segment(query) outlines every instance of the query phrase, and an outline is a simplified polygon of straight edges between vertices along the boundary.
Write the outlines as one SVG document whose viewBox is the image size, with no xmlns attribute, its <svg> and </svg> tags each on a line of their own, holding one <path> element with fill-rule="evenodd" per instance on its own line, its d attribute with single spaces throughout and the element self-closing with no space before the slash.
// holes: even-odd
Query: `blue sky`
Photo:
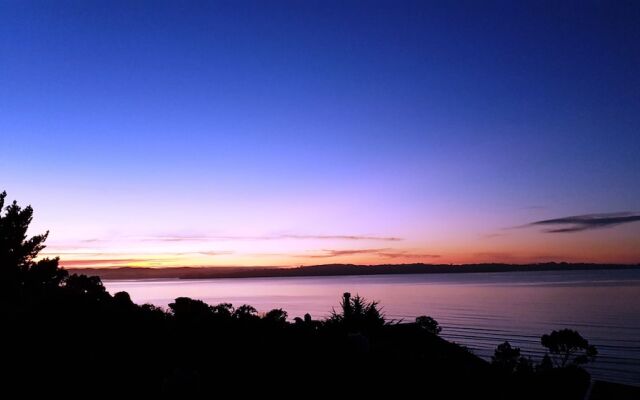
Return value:
<svg viewBox="0 0 640 400">
<path fill-rule="evenodd" d="M 540 220 L 586 214 L 640 211 L 640 25 L 640 6 L 634 2 L 310 2 L 51 2 L 5 1 L 0 3 L 0 183 L 10 196 L 36 207 L 36 228 L 51 230 L 52 253 L 71 246 L 79 253 L 109 254 L 111 259 L 142 251 L 155 254 L 167 245 L 149 246 L 138 239 L 166 235 L 201 236 L 203 240 L 167 250 L 174 262 L 194 264 L 295 264 L 306 256 L 333 254 L 329 251 L 372 250 L 369 258 L 336 257 L 330 261 L 377 262 L 376 250 L 391 248 L 414 259 L 436 254 L 444 261 L 485 260 L 477 254 L 508 255 L 508 260 L 582 259 L 580 248 L 600 243 L 591 260 L 639 260 L 637 223 L 557 236 L 530 229 L 504 230 Z M 219 242 L 221 236 L 261 237 L 283 235 L 400 237 L 402 241 L 384 244 L 338 239 Z M 232 253 L 226 258 L 186 260 L 174 255 L 204 249 Z M 95 238 L 92 247 L 80 243 Z"/>
</svg>

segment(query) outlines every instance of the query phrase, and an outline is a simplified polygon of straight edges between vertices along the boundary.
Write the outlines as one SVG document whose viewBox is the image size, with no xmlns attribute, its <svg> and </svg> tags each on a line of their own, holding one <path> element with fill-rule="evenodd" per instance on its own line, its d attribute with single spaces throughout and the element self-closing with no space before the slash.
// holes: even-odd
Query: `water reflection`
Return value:
<svg viewBox="0 0 640 400">
<path fill-rule="evenodd" d="M 106 281 L 106 286 L 112 293 L 121 290 L 128 291 L 135 302 L 165 306 L 176 297 L 185 296 L 200 299 L 210 303 L 230 302 L 236 305 L 251 304 L 260 311 L 283 307 L 293 317 L 309 313 L 316 318 L 326 316 L 337 302 L 343 292 L 357 293 L 371 299 L 380 301 L 388 318 L 411 321 L 418 315 L 430 315 L 440 322 L 445 338 L 467 345 L 478 355 L 488 358 L 497 344 L 507 339 L 533 357 L 538 359 L 543 351 L 538 340 L 542 334 L 564 327 L 575 328 L 598 347 L 600 354 L 597 361 L 590 369 L 595 377 L 625 383 L 640 384 L 640 271 L 569 271 L 565 272 L 535 272 L 415 275 L 332 277 L 269 278 L 196 280 Z"/>
</svg>

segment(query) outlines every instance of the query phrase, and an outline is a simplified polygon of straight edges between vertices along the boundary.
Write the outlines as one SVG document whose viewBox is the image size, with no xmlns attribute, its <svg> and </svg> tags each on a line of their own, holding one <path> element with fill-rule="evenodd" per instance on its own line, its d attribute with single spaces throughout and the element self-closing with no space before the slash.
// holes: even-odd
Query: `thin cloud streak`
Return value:
<svg viewBox="0 0 640 400">
<path fill-rule="evenodd" d="M 91 265 L 96 266 L 124 266 L 129 265 L 135 263 L 140 263 L 161 262 L 168 261 L 163 259 L 143 258 L 132 258 L 130 259 L 83 259 L 65 260 L 61 260 L 60 263 L 64 266 L 87 266 Z"/>
<path fill-rule="evenodd" d="M 142 238 L 143 241 L 175 242 L 192 241 L 208 241 L 212 240 L 229 241 L 243 241 L 283 240 L 289 239 L 300 240 L 344 240 L 357 241 L 361 240 L 376 241 L 400 241 L 404 239 L 390 236 L 388 237 L 361 235 L 307 235 L 285 234 L 279 235 L 245 236 L 209 235 L 162 235 Z"/>
<path fill-rule="evenodd" d="M 113 257 L 124 256 L 128 257 L 140 255 L 148 255 L 148 252 L 143 253 L 127 252 L 65 252 L 47 251 L 40 254 L 46 257 L 52 257 L 77 256 L 88 257 L 92 256 L 97 257 Z M 153 252 L 152 255 L 163 256 L 183 256 L 196 255 L 217 256 L 234 254 L 234 251 L 215 251 L 203 250 L 201 251 L 177 252 Z"/>
<path fill-rule="evenodd" d="M 294 257 L 303 258 L 331 258 L 365 254 L 368 255 L 372 255 L 387 258 L 439 258 L 441 255 L 431 254 L 418 254 L 403 250 L 398 250 L 386 248 L 379 248 L 377 249 L 354 249 L 340 250 L 324 249 L 322 254 L 302 255 L 297 255 Z"/>
<path fill-rule="evenodd" d="M 481 238 L 490 239 L 507 236 L 503 233 L 490 233 L 488 234 L 484 234 L 480 236 Z"/>
<path fill-rule="evenodd" d="M 619 212 L 617 213 L 589 214 L 537 221 L 531 223 L 525 226 L 533 227 L 540 226 L 544 227 L 549 226 L 557 226 L 543 231 L 547 233 L 573 233 L 602 228 L 613 227 L 619 225 L 640 221 L 640 214 L 625 212 Z"/>
<path fill-rule="evenodd" d="M 236 252 L 230 251 L 200 251 L 192 254 L 199 254 L 209 256 L 217 256 L 234 254 Z"/>
<path fill-rule="evenodd" d="M 437 254 L 432 254 L 412 253 L 405 251 L 390 251 L 388 252 L 379 252 L 378 255 L 388 258 L 407 258 L 422 259 L 427 258 L 434 259 L 442 256 Z"/>
<path fill-rule="evenodd" d="M 315 258 L 330 258 L 344 256 L 348 256 L 362 254 L 376 254 L 385 249 L 357 249 L 353 250 L 323 250 L 324 254 L 304 255 L 300 255 L 296 257 Z"/>
<path fill-rule="evenodd" d="M 525 254 L 496 251 L 487 251 L 485 252 L 477 252 L 472 254 L 472 258 L 479 260 L 474 262 L 486 262 L 491 263 L 495 262 L 502 263 L 523 263 L 534 262 L 533 260 L 538 260 L 536 262 L 542 262 L 564 260 L 567 258 L 561 255 L 547 254 Z"/>
</svg>

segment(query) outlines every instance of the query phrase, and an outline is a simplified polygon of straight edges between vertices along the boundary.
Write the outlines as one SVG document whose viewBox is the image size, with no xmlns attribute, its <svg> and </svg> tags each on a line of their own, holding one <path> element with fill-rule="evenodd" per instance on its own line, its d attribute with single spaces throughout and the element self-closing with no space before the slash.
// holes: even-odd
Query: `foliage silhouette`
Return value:
<svg viewBox="0 0 640 400">
<path fill-rule="evenodd" d="M 335 387 L 316 384 L 340 378 L 340 394 L 379 395 L 384 391 L 379 382 L 393 390 L 393 395 L 413 395 L 413 385 L 427 378 L 433 393 L 446 392 L 448 397 L 478 396 L 492 398 L 511 398 L 515 389 L 521 398 L 553 398 L 550 393 L 569 393 L 578 397 L 586 390 L 583 374 L 574 379 L 557 378 L 556 368 L 537 372 L 525 380 L 505 377 L 463 347 L 438 337 L 440 326 L 430 317 L 419 317 L 414 324 L 390 324 L 376 302 L 345 293 L 337 310 L 324 320 L 315 320 L 308 313 L 289 322 L 283 309 L 272 310 L 261 316 L 250 304 L 235 308 L 229 303 L 214 305 L 185 297 L 177 297 L 167 310 L 148 304 L 136 305 L 125 291 L 110 295 L 98 277 L 72 274 L 59 267 L 58 259 L 37 258 L 49 233 L 28 237 L 26 233 L 33 216 L 31 207 L 20 208 L 15 202 L 4 208 L 5 192 L 0 197 L 0 329 L 1 359 L 0 390 L 28 396 L 46 388 L 48 394 L 93 393 L 97 390 L 119 395 L 131 390 L 148 396 L 171 394 L 185 396 L 191 393 L 213 395 L 223 387 L 238 396 L 253 394 L 281 394 L 283 376 L 302 392 L 313 386 L 318 394 L 335 395 Z M 581 364 L 596 351 L 577 335 L 552 334 L 542 340 L 553 357 L 560 357 L 561 364 Z M 495 358 L 510 366 L 513 355 L 504 347 Z"/>
<path fill-rule="evenodd" d="M 212 307 L 200 300 L 195 300 L 185 297 L 180 297 L 175 299 L 174 303 L 169 304 L 170 309 L 177 320 L 199 320 L 208 318 L 213 315 L 214 311 Z"/>
<path fill-rule="evenodd" d="M 44 243 L 48 236 L 48 232 L 27 239 L 27 231 L 33 217 L 33 210 L 31 206 L 21 208 L 15 200 L 5 208 L 4 204 L 7 194 L 3 191 L 0 195 L 0 300 L 17 301 L 20 297 L 34 295 L 41 291 L 57 287 L 66 277 L 66 271 L 59 269 L 57 259 L 45 259 L 34 261 L 40 251 L 45 248 Z"/>
<path fill-rule="evenodd" d="M 280 324 L 284 324 L 287 322 L 287 318 L 288 314 L 287 312 L 281 309 L 273 309 L 265 314 L 263 318 L 267 321 L 270 321 L 274 323 Z"/>
<path fill-rule="evenodd" d="M 553 331 L 549 334 L 543 335 L 541 339 L 542 345 L 547 348 L 553 365 L 557 367 L 576 366 L 582 365 L 594 361 L 597 355 L 597 349 L 592 345 L 575 330 L 567 329 L 563 329 L 558 331 Z"/>
<path fill-rule="evenodd" d="M 351 332 L 368 332 L 377 330 L 384 326 L 387 322 L 384 315 L 379 308 L 377 302 L 373 301 L 370 302 L 358 295 L 352 297 L 350 293 L 343 293 L 343 297 L 340 303 L 340 312 L 333 309 L 327 322 L 331 325 L 342 328 Z"/>
<path fill-rule="evenodd" d="M 536 371 L 543 372 L 547 372 L 553 369 L 554 367 L 553 363 L 549 354 L 545 354 L 542 359 L 540 363 L 536 366 Z"/>
<path fill-rule="evenodd" d="M 493 367 L 504 373 L 510 374 L 517 373 L 529 373 L 533 372 L 533 366 L 531 360 L 522 356 L 520 348 L 516 347 L 512 347 L 508 341 L 505 342 L 497 346 L 491 360 Z"/>
<path fill-rule="evenodd" d="M 249 321 L 258 319 L 257 310 L 252 306 L 244 304 L 236 309 L 235 310 L 232 315 L 236 319 L 242 321 Z"/>
<path fill-rule="evenodd" d="M 433 334 L 437 335 L 443 330 L 437 321 L 431 317 L 427 316 L 418 316 L 415 321 L 418 326 L 423 329 Z"/>
</svg>

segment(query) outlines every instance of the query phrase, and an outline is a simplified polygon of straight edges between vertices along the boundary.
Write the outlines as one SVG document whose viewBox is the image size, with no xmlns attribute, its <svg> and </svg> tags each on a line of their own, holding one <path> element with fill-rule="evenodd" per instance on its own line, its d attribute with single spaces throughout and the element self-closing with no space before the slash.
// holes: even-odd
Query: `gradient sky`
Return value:
<svg viewBox="0 0 640 400">
<path fill-rule="evenodd" d="M 640 263 L 640 48 L 640 3 L 635 1 L 523 2 L 455 1 L 389 2 L 301 1 L 284 2 L 4 1 L 0 2 L 0 188 L 22 204 L 32 204 L 36 212 L 31 234 L 51 230 L 47 255 L 61 255 L 64 266 L 295 265 L 330 263 L 605 261 Z M 578 215 L 586 218 L 532 223 Z"/>
</svg>

